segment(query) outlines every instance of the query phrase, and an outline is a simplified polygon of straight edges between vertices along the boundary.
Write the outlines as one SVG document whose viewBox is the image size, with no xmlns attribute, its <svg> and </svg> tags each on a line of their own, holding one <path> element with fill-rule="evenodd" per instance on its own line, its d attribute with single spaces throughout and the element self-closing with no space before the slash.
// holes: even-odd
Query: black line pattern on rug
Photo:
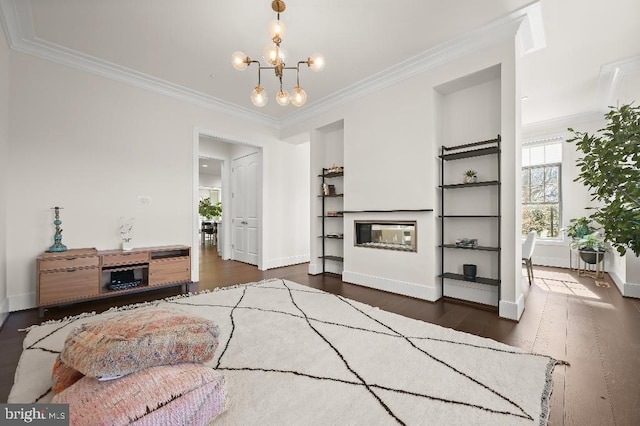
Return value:
<svg viewBox="0 0 640 426">
<path fill-rule="evenodd" d="M 282 279 L 282 283 L 289 291 L 290 299 L 293 304 L 304 316 L 308 326 L 320 337 L 324 340 L 342 361 L 349 371 L 357 377 L 359 381 L 363 384 L 370 394 L 374 396 L 385 410 L 400 424 L 404 425 L 407 424 L 397 417 L 393 412 L 371 388 L 363 378 L 351 367 L 347 361 L 334 345 L 318 330 L 312 325 L 304 310 L 301 309 L 296 303 L 290 288 L 286 284 Z"/>
<path fill-rule="evenodd" d="M 293 370 L 273 369 L 254 367 L 221 367 L 216 370 L 223 371 L 237 371 L 260 372 L 270 373 L 291 374 L 297 376 L 323 381 L 330 381 L 360 387 L 365 387 L 374 388 L 387 391 L 424 398 L 434 401 L 442 402 L 479 409 L 496 414 L 500 414 L 528 419 L 528 417 L 519 414 L 490 408 L 467 402 L 461 401 L 450 400 L 430 395 L 376 384 L 366 384 L 362 382 L 314 375 Z"/>
<path fill-rule="evenodd" d="M 467 346 L 497 352 L 522 356 L 524 355 L 549 359 L 548 355 L 497 348 L 475 344 L 444 339 L 426 336 L 407 336 L 399 335 L 395 332 L 385 332 L 344 324 L 309 317 L 309 320 L 327 325 L 332 325 L 345 328 L 402 339 L 407 338 L 413 340 L 426 340 L 452 344 L 455 345 Z M 190 303 L 179 300 L 166 302 L 173 304 L 184 306 L 201 307 L 233 308 L 234 306 L 230 305 L 203 303 Z M 244 310 L 253 310 L 271 313 L 276 313 L 302 319 L 303 315 L 298 315 L 288 312 L 278 310 L 261 308 L 250 306 L 236 306 L 237 309 Z M 309 293 L 318 293 L 312 292 L 302 291 L 295 289 L 290 289 L 294 292 Z M 280 288 L 269 287 L 272 289 L 284 290 Z"/>
<path fill-rule="evenodd" d="M 512 415 L 525 418 L 530 420 L 534 420 L 532 416 L 525 412 L 525 410 L 518 404 L 487 385 L 461 371 L 443 360 L 416 346 L 413 342 L 403 335 L 386 324 L 371 316 L 355 306 L 344 298 L 336 295 L 337 298 L 352 308 L 373 321 L 390 330 L 403 338 L 415 349 L 437 362 L 445 366 L 451 370 L 486 389 L 497 396 L 510 404 L 520 410 L 522 416 L 515 413 L 509 413 Z M 485 409 L 488 407 L 480 407 Z"/>
<path fill-rule="evenodd" d="M 339 295 L 330 295 L 337 298 L 369 319 L 390 330 L 394 333 L 392 336 L 400 337 L 406 341 L 415 349 L 460 375 L 484 388 L 509 404 L 518 409 L 520 413 L 507 412 L 460 401 L 450 400 L 428 395 L 423 396 L 427 398 L 449 403 L 470 406 L 490 412 L 495 413 L 532 420 L 534 418 L 527 413 L 516 403 L 485 384 L 459 370 L 429 353 L 419 348 L 405 336 L 400 333 L 389 326 L 374 318 L 356 307 Z M 360 380 L 363 380 L 348 364 L 342 355 L 316 328 L 311 325 L 310 320 L 302 309 L 297 305 L 293 299 L 293 290 L 287 286 L 285 281 L 281 280 L 282 284 L 289 292 L 292 302 L 296 307 L 305 317 L 305 319 L 312 330 L 325 340 L 338 355 L 350 371 L 354 373 Z M 384 407 L 398 422 L 403 422 L 396 417 L 380 399 L 376 394 L 372 392 Z M 377 388 L 389 390 L 394 390 L 394 389 L 376 385 Z M 505 351 L 508 353 L 522 355 L 520 352 Z M 371 330 L 364 330 L 380 334 L 387 335 L 387 333 L 382 333 Z M 368 390 L 374 385 L 370 385 L 363 381 Z M 466 343 L 456 342 L 450 342 L 463 345 L 467 345 Z M 483 349 L 493 349 L 495 348 L 484 347 L 480 346 Z M 469 344 L 468 346 L 477 347 L 478 346 Z M 496 349 L 498 351 L 502 352 L 502 350 Z M 417 393 L 416 396 L 422 396 Z"/>
<path fill-rule="evenodd" d="M 225 353 L 226 352 L 231 341 L 232 340 L 235 329 L 234 312 L 243 299 L 246 293 L 247 289 L 248 288 L 244 287 L 242 293 L 235 306 L 231 310 L 230 315 L 231 325 L 231 329 L 229 337 L 218 359 L 217 363 L 216 368 L 219 368 L 220 364 Z"/>
</svg>

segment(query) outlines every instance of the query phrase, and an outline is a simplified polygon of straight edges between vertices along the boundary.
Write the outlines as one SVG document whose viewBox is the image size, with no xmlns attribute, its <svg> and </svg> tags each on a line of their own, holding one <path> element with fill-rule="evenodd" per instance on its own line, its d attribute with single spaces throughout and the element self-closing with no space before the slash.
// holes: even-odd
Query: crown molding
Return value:
<svg viewBox="0 0 640 426">
<path fill-rule="evenodd" d="M 436 46 L 356 83 L 309 104 L 305 108 L 297 110 L 279 119 L 164 80 L 39 39 L 35 34 L 29 0 L 0 0 L 0 16 L 10 47 L 15 50 L 148 90 L 229 114 L 280 130 L 316 116 L 437 67 L 458 58 L 516 36 L 519 52 L 525 54 L 544 47 L 544 35 L 539 0 L 478 29 Z"/>
<path fill-rule="evenodd" d="M 522 124 L 522 140 L 526 143 L 547 138 L 559 137 L 563 137 L 569 134 L 568 127 L 576 127 L 582 124 L 591 123 L 599 123 L 604 122 L 604 118 L 602 112 L 598 111 L 592 111 L 581 113 L 532 123 Z"/>
<path fill-rule="evenodd" d="M 336 108 L 347 103 L 363 97 L 459 58 L 508 39 L 518 35 L 520 53 L 525 54 L 543 48 L 545 44 L 544 33 L 539 2 L 537 1 L 506 16 L 480 28 L 448 41 L 429 49 L 354 84 L 331 94 L 312 103 L 306 108 L 295 111 L 281 119 L 281 128 L 285 128 Z"/>
<path fill-rule="evenodd" d="M 640 72 L 640 56 L 634 57 L 606 64 L 601 67 L 598 82 L 596 93 L 596 106 L 602 112 L 608 111 L 609 106 L 615 106 L 619 93 L 621 84 L 625 76 L 634 73 Z"/>
<path fill-rule="evenodd" d="M 50 61 L 58 63 L 147 90 L 212 109 L 274 128 L 279 128 L 279 120 L 267 115 L 188 88 L 183 86 L 130 69 L 38 38 L 35 34 L 29 0 L 0 0 L 0 11 L 10 47 L 17 51 L 28 54 Z"/>
</svg>

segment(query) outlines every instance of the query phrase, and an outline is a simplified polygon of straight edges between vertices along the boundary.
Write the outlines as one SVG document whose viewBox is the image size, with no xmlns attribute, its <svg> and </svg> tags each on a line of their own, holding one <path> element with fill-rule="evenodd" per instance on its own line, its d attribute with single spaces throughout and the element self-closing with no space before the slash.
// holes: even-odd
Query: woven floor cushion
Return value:
<svg viewBox="0 0 640 426">
<path fill-rule="evenodd" d="M 66 365 L 58 356 L 54 363 L 52 374 L 52 388 L 54 395 L 61 392 L 75 383 L 83 377 L 85 376 L 76 370 Z"/>
<path fill-rule="evenodd" d="M 187 314 L 178 310 L 165 308 L 163 309 L 140 309 L 119 314 L 104 320 L 85 324 L 73 330 L 66 340 L 60 358 L 67 366 L 87 376 L 96 377 L 108 377 L 124 375 L 155 366 L 185 363 L 202 363 L 212 359 L 218 344 L 219 328 L 214 322 L 201 317 Z"/>
<path fill-rule="evenodd" d="M 130 424 L 155 426 L 160 425 L 206 425 L 227 409 L 226 382 L 224 376 L 211 368 L 198 364 L 179 364 L 177 365 L 152 367 L 114 380 L 102 381 L 92 377 L 84 377 L 68 388 L 53 397 L 52 403 L 69 403 L 70 425 L 126 425 Z"/>
</svg>

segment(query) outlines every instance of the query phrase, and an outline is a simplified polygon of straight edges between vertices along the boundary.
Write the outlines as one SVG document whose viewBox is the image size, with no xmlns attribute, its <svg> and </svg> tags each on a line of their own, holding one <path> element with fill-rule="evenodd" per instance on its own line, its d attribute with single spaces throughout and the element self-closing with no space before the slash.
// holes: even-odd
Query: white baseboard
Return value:
<svg viewBox="0 0 640 426">
<path fill-rule="evenodd" d="M 9 305 L 9 311 L 12 312 L 18 311 L 35 308 L 37 306 L 36 301 L 36 293 L 28 293 L 15 296 L 8 297 Z"/>
<path fill-rule="evenodd" d="M 446 280 L 444 288 L 444 296 L 492 306 L 498 306 L 498 288 L 494 286 L 490 286 L 471 282 L 452 280 Z"/>
<path fill-rule="evenodd" d="M 9 315 L 9 302 L 8 298 L 5 298 L 0 306 L 0 327 L 3 327 L 2 326 Z"/>
<path fill-rule="evenodd" d="M 424 284 L 419 284 L 401 281 L 385 278 L 367 275 L 349 271 L 344 271 L 342 277 L 343 281 L 368 287 L 389 292 L 408 296 L 424 300 L 435 301 L 440 298 L 439 286 L 431 286 Z"/>
<path fill-rule="evenodd" d="M 516 302 L 504 301 L 500 301 L 499 306 L 499 317 L 510 319 L 515 321 L 519 321 L 524 311 L 525 303 L 525 297 L 522 293 Z"/>
<path fill-rule="evenodd" d="M 535 256 L 532 259 L 532 264 L 540 266 L 545 266 L 565 268 L 569 268 L 569 259 L 567 258 L 543 257 Z"/>
<path fill-rule="evenodd" d="M 627 297 L 636 298 L 640 298 L 640 284 L 626 282 L 624 285 L 624 289 L 623 296 Z"/>
<path fill-rule="evenodd" d="M 326 261 L 325 268 L 326 272 L 341 275 L 343 274 L 343 266 L 342 262 Z M 323 268 L 322 263 L 309 263 L 308 273 L 311 275 L 318 275 L 323 273 Z"/>
<path fill-rule="evenodd" d="M 270 259 L 266 261 L 263 266 L 264 270 L 272 269 L 287 266 L 299 264 L 309 262 L 309 258 L 310 258 L 309 254 L 303 254 L 305 255 L 294 256 L 276 259 Z"/>
<path fill-rule="evenodd" d="M 613 272 L 609 272 L 609 275 L 612 279 L 618 288 L 621 294 L 625 297 L 640 298 L 640 284 L 633 283 L 629 283 L 622 280 L 618 275 Z"/>
</svg>

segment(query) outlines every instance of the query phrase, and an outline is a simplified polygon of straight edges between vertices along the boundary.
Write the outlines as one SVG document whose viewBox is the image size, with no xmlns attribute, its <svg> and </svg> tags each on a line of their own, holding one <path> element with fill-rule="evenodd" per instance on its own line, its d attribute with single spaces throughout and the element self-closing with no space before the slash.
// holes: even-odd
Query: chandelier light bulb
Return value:
<svg viewBox="0 0 640 426">
<path fill-rule="evenodd" d="M 274 20 L 270 22 L 269 27 L 269 32 L 271 39 L 277 38 L 280 42 L 282 40 L 284 35 L 286 32 L 286 27 L 282 21 L 278 20 Z"/>
<path fill-rule="evenodd" d="M 291 99 L 289 93 L 286 91 L 281 90 L 277 93 L 276 98 L 276 100 L 278 104 L 282 106 L 286 106 L 290 103 Z"/>
<path fill-rule="evenodd" d="M 323 70 L 326 64 L 325 59 L 323 55 L 318 53 L 314 53 L 308 60 L 308 65 L 313 71 L 318 72 Z"/>
<path fill-rule="evenodd" d="M 264 47 L 263 53 L 263 57 L 268 63 L 272 65 L 276 65 L 279 63 L 284 63 L 288 57 L 288 52 L 284 49 L 281 48 L 275 44 L 270 44 Z"/>
<path fill-rule="evenodd" d="M 306 103 L 307 99 L 307 95 L 305 91 L 299 85 L 294 88 L 294 89 L 291 96 L 291 102 L 294 106 L 299 107 L 303 106 Z"/>
<path fill-rule="evenodd" d="M 244 53 L 240 51 L 237 51 L 232 54 L 232 62 L 231 60 L 233 67 L 237 70 L 242 71 L 246 69 L 248 65 L 247 60 L 246 62 L 247 57 Z"/>
<path fill-rule="evenodd" d="M 264 89 L 261 85 L 259 85 L 252 91 L 251 96 L 251 100 L 254 105 L 258 107 L 263 107 L 267 102 L 268 98 L 266 93 Z"/>
</svg>

